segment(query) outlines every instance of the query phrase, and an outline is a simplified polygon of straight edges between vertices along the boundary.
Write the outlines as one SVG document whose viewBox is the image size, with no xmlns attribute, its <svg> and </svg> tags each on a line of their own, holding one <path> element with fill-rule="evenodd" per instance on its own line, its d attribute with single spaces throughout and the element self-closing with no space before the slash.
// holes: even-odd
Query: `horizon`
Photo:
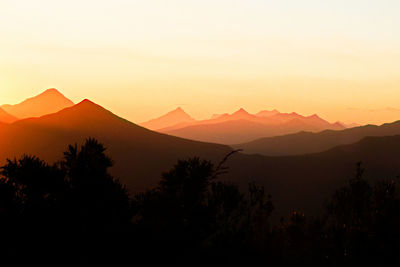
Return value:
<svg viewBox="0 0 400 267">
<path fill-rule="evenodd" d="M 379 124 L 400 119 L 400 107 L 397 102 L 400 95 L 400 75 L 396 62 L 400 61 L 398 50 L 400 42 L 399 18 L 396 11 L 400 8 L 399 2 L 391 0 L 377 2 L 351 1 L 337 1 L 328 4 L 313 0 L 299 2 L 287 0 L 278 2 L 244 1 L 202 1 L 145 1 L 70 1 L 66 3 L 57 3 L 47 0 L 32 2 L 25 0 L 17 2 L 9 1 L 0 3 L 0 32 L 3 37 L 1 51 L 0 102 L 14 104 L 39 93 L 45 88 L 57 88 L 75 103 L 87 97 L 131 121 L 142 122 L 180 106 L 197 119 L 207 119 L 214 113 L 231 113 L 242 107 L 251 113 L 259 111 L 276 109 L 282 112 L 297 112 L 307 116 L 315 113 L 329 121 L 336 121 Z"/>
<path fill-rule="evenodd" d="M 243 113 L 258 116 L 258 113 L 265 112 L 276 112 L 280 114 L 290 114 L 299 115 L 307 118 L 312 117 L 322 118 L 319 114 L 315 113 L 308 115 L 301 114 L 295 111 L 286 112 L 282 112 L 276 109 L 267 110 L 265 109 L 259 110 L 253 113 L 249 112 L 244 107 L 240 107 L 235 110 L 231 112 L 217 113 L 212 113 L 211 117 L 203 118 L 198 118 L 193 116 L 180 106 L 178 106 L 162 114 L 157 115 L 156 117 L 150 118 L 145 121 L 138 122 L 129 120 L 132 122 L 139 125 L 154 120 L 167 116 L 172 113 L 180 112 L 189 116 L 196 121 L 206 121 L 212 119 L 216 116 L 225 115 L 234 115 L 238 113 Z M 74 107 L 75 106 L 85 102 L 89 102 L 93 104 L 98 105 L 103 108 L 108 109 L 103 106 L 99 103 L 95 102 L 88 98 L 83 99 L 78 101 L 73 101 L 63 94 L 64 93 L 56 88 L 49 88 L 36 95 L 28 97 L 23 100 L 16 103 L 11 104 L 7 103 L 0 103 L 0 109 L 6 112 L 7 114 L 12 116 L 12 114 L 3 109 L 2 106 L 12 106 L 24 103 L 24 102 L 49 94 L 55 93 L 59 95 L 63 98 L 68 101 L 72 101 Z M 338 120 L 329 123 L 335 124 L 336 123 L 347 124 L 347 123 Z M 15 118 L 19 120 L 24 119 L 17 116 Z M 111 110 L 108 110 L 118 116 L 120 116 Z M 357 124 L 357 122 L 352 122 L 348 124 Z M 50 115 L 53 113 L 45 113 L 45 115 Z M 360 123 L 359 126 L 363 126 Z M 389 121 L 385 123 L 390 123 Z"/>
<path fill-rule="evenodd" d="M 67 96 L 60 90 L 56 88 L 49 88 L 41 91 L 35 95 L 30 96 L 20 100 L 14 103 L 0 103 L 0 107 L 3 105 L 16 105 L 22 103 L 27 100 L 34 98 L 43 94 L 49 91 L 54 90 L 64 96 L 67 100 L 71 100 L 75 106 L 83 102 L 88 101 L 108 110 L 115 114 L 136 124 L 141 124 L 164 116 L 170 113 L 178 110 L 182 111 L 188 115 L 192 118 L 197 121 L 205 121 L 211 119 L 215 116 L 220 115 L 226 115 L 224 114 L 232 115 L 238 112 L 243 111 L 251 115 L 255 115 L 260 112 L 265 111 L 276 111 L 282 114 L 295 114 L 307 117 L 317 116 L 333 124 L 338 123 L 343 123 L 347 125 L 353 124 L 357 124 L 361 126 L 370 124 L 373 125 L 380 125 L 395 122 L 400 120 L 396 119 L 391 121 L 385 121 L 378 123 L 366 122 L 368 123 L 361 123 L 357 121 L 353 121 L 329 120 L 317 113 L 304 114 L 295 110 L 283 111 L 279 110 L 275 108 L 255 110 L 252 112 L 243 107 L 239 106 L 230 111 L 221 111 L 220 113 L 214 112 L 208 113 L 211 115 L 204 117 L 198 117 L 194 116 L 183 107 L 181 106 L 176 106 L 169 110 L 167 110 L 163 113 L 159 114 L 155 114 L 154 117 L 150 117 L 144 120 L 140 121 L 134 121 L 121 115 L 117 113 L 113 110 L 108 108 L 101 103 L 96 102 L 90 98 L 84 97 L 77 101 L 75 101 Z M 398 110 L 387 106 L 386 110 L 392 112 Z M 364 110 L 370 112 L 375 112 L 378 110 Z M 50 113 L 45 115 L 50 115 Z M 381 111 L 385 110 L 384 108 Z M 6 114 L 13 115 L 8 113 Z"/>
</svg>

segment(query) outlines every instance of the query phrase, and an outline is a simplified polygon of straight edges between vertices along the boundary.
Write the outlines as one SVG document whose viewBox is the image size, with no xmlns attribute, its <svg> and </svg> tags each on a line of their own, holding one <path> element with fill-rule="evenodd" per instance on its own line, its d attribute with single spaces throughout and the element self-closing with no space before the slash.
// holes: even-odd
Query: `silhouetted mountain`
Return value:
<svg viewBox="0 0 400 267">
<path fill-rule="evenodd" d="M 163 171 L 167 170 L 179 159 L 183 159 L 192 156 L 198 156 L 215 161 L 219 160 L 232 149 L 226 146 L 191 141 L 154 132 L 136 125 L 119 117 L 88 100 L 84 100 L 80 103 L 57 113 L 35 118 L 21 120 L 9 125 L 0 127 L 0 164 L 8 157 L 20 156 L 24 154 L 36 155 L 45 160 L 52 162 L 58 159 L 69 143 L 82 142 L 88 137 L 96 138 L 105 144 L 116 163 L 113 172 L 117 177 L 121 177 L 122 182 L 128 185 L 131 190 L 142 190 L 155 184 Z"/>
<path fill-rule="evenodd" d="M 146 122 L 140 124 L 141 126 L 152 130 L 156 130 L 172 126 L 195 121 L 190 115 L 185 112 L 182 108 L 178 107 L 178 108 L 158 118 L 150 120 Z"/>
<path fill-rule="evenodd" d="M 218 162 L 232 149 L 227 146 L 191 141 L 150 131 L 121 118 L 88 100 L 84 100 L 79 104 L 56 113 L 37 118 L 24 119 L 11 124 L 0 125 L 0 164 L 4 163 L 4 159 L 25 154 L 36 155 L 47 161 L 53 162 L 59 160 L 61 154 L 69 144 L 77 142 L 81 143 L 88 137 L 93 137 L 104 143 L 115 162 L 112 172 L 116 177 L 120 177 L 122 183 L 127 184 L 132 193 L 155 186 L 160 178 L 160 174 L 173 166 L 176 160 L 196 156 Z M 221 178 L 245 187 L 252 181 L 265 186 L 266 192 L 271 193 L 278 210 L 284 215 L 292 209 L 314 212 L 320 207 L 321 200 L 326 198 L 350 176 L 356 162 L 363 161 L 367 169 L 366 175 L 393 177 L 400 173 L 400 159 L 397 155 L 400 148 L 400 135 L 395 137 L 367 138 L 355 144 L 335 148 L 322 153 L 287 157 L 268 157 L 257 155 L 236 154 L 227 163 L 230 172 Z M 238 125 L 243 125 L 240 120 Z"/>
<path fill-rule="evenodd" d="M 214 119 L 204 121 L 200 121 L 190 124 L 190 123 L 158 130 L 161 132 L 180 137 L 194 140 L 226 144 L 232 144 L 251 141 L 258 138 L 274 136 L 305 131 L 317 132 L 327 129 L 331 129 L 340 130 L 345 128 L 341 125 L 331 124 L 316 115 L 305 117 L 296 113 L 280 113 L 265 117 L 255 116 L 241 109 L 230 115 L 222 115 Z"/>
<path fill-rule="evenodd" d="M 55 89 L 49 89 L 34 97 L 26 99 L 26 100 L 18 104 L 12 105 L 5 105 L 1 106 L 5 111 L 14 116 L 21 119 L 25 118 L 34 117 L 38 117 L 49 114 L 57 112 L 63 109 L 75 105 L 72 101 L 68 99 L 57 90 Z"/>
<path fill-rule="evenodd" d="M 15 117 L 5 111 L 1 108 L 0 109 L 0 122 L 5 123 L 10 123 L 14 122 L 18 120 L 19 119 Z"/>
<path fill-rule="evenodd" d="M 367 137 L 354 144 L 339 146 L 327 151 L 319 153 L 295 156 L 267 157 L 268 156 L 236 154 L 228 161 L 229 173 L 226 177 L 230 181 L 241 185 L 244 189 L 249 181 L 253 181 L 257 184 L 264 185 L 267 192 L 272 193 L 274 205 L 277 211 L 282 211 L 282 216 L 291 210 L 302 210 L 309 214 L 314 214 L 322 207 L 322 203 L 330 196 L 335 189 L 344 185 L 354 171 L 356 162 L 362 161 L 366 169 L 365 174 L 366 179 L 374 179 L 393 178 L 400 175 L 400 158 L 397 153 L 400 149 L 400 135 L 395 136 L 373 137 Z"/>
<path fill-rule="evenodd" d="M 244 150 L 244 153 L 251 154 L 256 153 L 269 156 L 294 155 L 321 152 L 339 145 L 350 144 L 358 141 L 367 136 L 388 136 L 400 134 L 400 121 L 389 123 L 381 125 L 382 126 L 369 125 L 351 128 L 340 131 L 327 130 L 318 133 L 306 132 L 301 132 L 293 134 L 264 138 L 259 139 L 248 143 L 233 145 L 234 148 L 240 148 Z"/>
</svg>

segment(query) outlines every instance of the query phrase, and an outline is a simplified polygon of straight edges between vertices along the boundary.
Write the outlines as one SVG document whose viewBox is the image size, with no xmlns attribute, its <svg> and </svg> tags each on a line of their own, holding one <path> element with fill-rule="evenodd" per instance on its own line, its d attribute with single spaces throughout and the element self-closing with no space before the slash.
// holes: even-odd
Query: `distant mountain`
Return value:
<svg viewBox="0 0 400 267">
<path fill-rule="evenodd" d="M 18 120 L 19 119 L 15 117 L 8 113 L 4 110 L 1 107 L 0 110 L 0 122 L 5 123 L 10 123 L 14 122 Z"/>
<path fill-rule="evenodd" d="M 0 126 L 0 167 L 4 162 L 6 158 L 18 157 L 24 154 L 36 155 L 46 160 L 53 162 L 59 160 L 69 144 L 82 143 L 87 137 L 93 137 L 104 143 L 116 163 L 113 172 L 133 191 L 139 191 L 156 184 L 162 172 L 171 168 L 178 159 L 183 159 L 192 156 L 198 156 L 218 162 L 232 149 L 227 146 L 191 141 L 151 131 L 121 118 L 88 100 L 85 100 L 78 104 L 53 114 L 43 116 L 39 118 L 31 118 L 18 121 L 12 124 Z"/>
<path fill-rule="evenodd" d="M 172 135 L 184 138 L 201 141 L 225 144 L 232 144 L 251 141 L 263 137 L 268 137 L 304 131 L 318 132 L 326 129 L 341 130 L 345 128 L 342 124 L 332 124 L 315 115 L 307 117 L 294 113 L 279 113 L 269 116 L 257 116 L 249 113 L 242 108 L 232 114 L 225 114 L 209 120 L 199 121 L 192 123 L 185 123 L 158 130 L 158 131 Z"/>
<path fill-rule="evenodd" d="M 355 123 L 349 123 L 345 124 L 347 123 L 338 122 L 336 122 L 341 124 L 343 125 L 347 128 L 352 128 L 362 126 L 361 124 Z"/>
<path fill-rule="evenodd" d="M 256 116 L 249 113 L 245 110 L 242 108 L 241 108 L 229 116 L 229 120 L 233 120 L 246 119 L 251 120 L 256 119 Z"/>
<path fill-rule="evenodd" d="M 249 142 L 231 146 L 234 148 L 240 148 L 244 150 L 244 153 L 253 154 L 260 154 L 270 156 L 296 155 L 320 152 L 324 151 L 339 145 L 350 144 L 358 141 L 367 136 L 383 136 L 400 135 L 400 121 L 389 123 L 379 126 L 373 125 L 369 125 L 351 128 L 339 131 L 326 130 L 318 133 L 306 132 L 301 132 L 293 134 L 264 138 Z"/>
<path fill-rule="evenodd" d="M 157 130 L 168 127 L 181 124 L 184 123 L 190 123 L 195 121 L 190 115 L 185 112 L 182 108 L 178 107 L 177 109 L 173 110 L 162 116 L 140 124 L 142 126 L 149 129 L 153 130 Z"/>
<path fill-rule="evenodd" d="M 14 105 L 4 105 L 0 107 L 6 111 L 6 112 L 20 119 L 32 117 L 38 117 L 49 114 L 57 112 L 63 109 L 75 105 L 72 101 L 67 98 L 56 89 L 49 89 L 34 97 L 26 99 L 26 100 L 18 104 Z"/>
</svg>

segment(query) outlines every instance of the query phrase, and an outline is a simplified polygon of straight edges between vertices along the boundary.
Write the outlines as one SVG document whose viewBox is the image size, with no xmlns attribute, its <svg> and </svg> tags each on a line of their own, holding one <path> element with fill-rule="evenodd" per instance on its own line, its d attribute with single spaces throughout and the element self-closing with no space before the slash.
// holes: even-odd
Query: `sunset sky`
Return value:
<svg viewBox="0 0 400 267">
<path fill-rule="evenodd" d="M 370 123 L 380 123 L 400 120 L 400 0 L 337 0 L 333 1 L 309 0 L 236 0 L 144 0 L 140 1 L 126 0 L 71 0 L 65 1 L 43 0 L 1 0 L 0 5 L 0 104 L 16 103 L 54 86 L 75 102 L 88 98 L 134 122 L 141 122 L 164 113 L 180 106 L 196 118 L 206 118 L 215 113 L 232 112 L 241 107 L 251 112 L 275 108 L 283 112 L 295 111 L 307 115 L 315 113 L 331 121 Z"/>
</svg>

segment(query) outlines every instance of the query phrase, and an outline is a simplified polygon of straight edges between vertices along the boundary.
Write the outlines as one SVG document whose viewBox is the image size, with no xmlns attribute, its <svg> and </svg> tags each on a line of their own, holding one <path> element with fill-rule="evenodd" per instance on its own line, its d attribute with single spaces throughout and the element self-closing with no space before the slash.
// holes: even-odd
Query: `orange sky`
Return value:
<svg viewBox="0 0 400 267">
<path fill-rule="evenodd" d="M 372 1 L 351 0 L 325 1 L 308 0 L 297 1 L 222 0 L 218 1 L 170 0 L 128 1 L 124 0 L 106 1 L 57 1 L 43 0 L 0 1 L 0 103 L 15 103 L 54 86 L 75 102 L 88 98 L 135 122 L 140 122 L 159 115 L 180 106 L 197 118 L 207 118 L 213 113 L 232 112 L 242 106 L 250 112 L 275 108 L 283 112 L 295 111 L 306 115 L 317 113 L 328 120 L 365 123 L 381 123 L 400 119 L 400 51 L 400 31 L 399 2 L 394 0 Z"/>
</svg>

